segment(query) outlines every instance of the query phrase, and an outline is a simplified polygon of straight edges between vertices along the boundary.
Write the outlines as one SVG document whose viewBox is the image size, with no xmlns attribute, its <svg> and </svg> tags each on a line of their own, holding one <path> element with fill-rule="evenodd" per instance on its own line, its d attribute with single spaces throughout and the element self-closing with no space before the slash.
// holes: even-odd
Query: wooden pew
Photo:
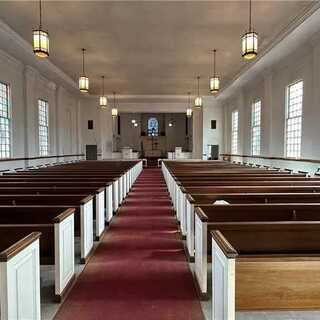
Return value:
<svg viewBox="0 0 320 320">
<path fill-rule="evenodd" d="M 99 241 L 102 235 L 105 230 L 105 222 L 106 220 L 105 213 L 104 192 L 97 195 L 100 198 L 96 199 L 93 195 L 61 194 L 47 194 L 43 195 L 35 194 L 0 194 L 0 206 L 3 205 L 7 206 L 12 205 L 57 205 L 62 206 L 73 207 L 77 209 L 75 219 L 75 224 L 79 235 L 82 223 L 83 223 L 81 219 L 87 219 L 83 216 L 88 209 L 91 215 L 95 214 L 95 236 L 97 241 Z M 87 229 L 86 225 L 82 228 L 84 228 L 84 233 Z M 93 203 L 89 203 L 93 201 L 94 199 Z M 90 209 L 92 206 L 92 210 Z"/>
<path fill-rule="evenodd" d="M 195 225 L 195 208 L 199 206 L 208 206 L 213 205 L 215 201 L 224 200 L 231 204 L 260 204 L 271 203 L 320 203 L 320 193 L 233 193 L 229 194 L 186 194 L 186 209 L 185 213 L 186 225 L 186 254 L 188 259 L 192 262 L 194 259 L 194 252 L 195 230 L 194 223 Z"/>
<path fill-rule="evenodd" d="M 111 206 L 110 202 L 111 200 L 111 194 L 114 190 L 112 184 L 109 182 L 95 182 L 87 181 L 72 182 L 73 180 L 71 179 L 66 181 L 54 181 L 50 182 L 44 181 L 36 181 L 22 182 L 24 181 L 18 182 L 3 182 L 2 183 L 0 179 L 0 189 L 5 188 L 11 189 L 18 188 L 39 188 L 44 187 L 61 188 L 73 188 L 76 190 L 77 187 L 88 188 L 93 188 L 97 189 L 101 188 L 105 188 L 105 199 L 107 199 L 107 207 Z M 114 191 L 113 196 L 113 208 L 115 212 L 119 206 L 119 200 L 118 193 Z M 116 181 L 116 185 L 115 187 L 117 191 L 117 181 Z M 77 191 L 74 192 L 77 193 Z M 13 193 L 15 192 L 10 192 Z"/>
<path fill-rule="evenodd" d="M 207 297 L 207 270 L 208 252 L 207 248 L 210 248 L 211 244 L 207 242 L 212 240 L 207 235 L 212 230 L 219 230 L 225 225 L 237 222 L 249 223 L 265 221 L 274 222 L 285 221 L 289 222 L 300 221 L 320 221 L 320 203 L 312 204 L 296 203 L 286 204 L 242 204 L 220 205 L 202 206 L 195 209 L 196 214 L 195 219 L 195 273 L 199 290 L 203 297 Z"/>
<path fill-rule="evenodd" d="M 75 279 L 74 270 L 74 218 L 75 208 L 61 208 L 45 206 L 39 206 L 9 207 L 1 206 L 0 223 L 1 241 L 6 241 L 3 239 L 9 239 L 13 235 L 20 237 L 31 232 L 41 232 L 40 251 L 40 263 L 47 265 L 54 265 L 55 281 L 55 301 L 61 301 L 65 295 Z"/>
<path fill-rule="evenodd" d="M 320 229 L 319 222 L 308 222 L 298 223 L 275 223 L 233 224 L 212 231 L 212 267 L 213 289 L 212 299 L 213 307 L 212 320 L 235 320 L 235 310 L 273 310 L 320 309 L 319 282 L 315 280 L 319 277 L 320 263 L 319 249 L 320 245 Z"/>
<path fill-rule="evenodd" d="M 77 183 L 83 183 L 83 182 L 107 184 L 106 189 L 112 184 L 112 188 L 115 194 L 113 197 L 115 202 L 120 205 L 122 201 L 125 197 L 129 190 L 129 181 L 127 182 L 125 175 L 114 174 L 110 174 L 105 176 L 99 174 L 95 175 L 88 174 L 88 175 L 77 173 L 77 175 L 73 174 L 58 172 L 60 173 L 53 172 L 52 171 L 50 175 L 41 173 L 27 174 L 23 174 L 7 175 L 0 177 L 0 182 L 32 182 L 30 181 L 39 182 L 46 182 L 50 183 L 59 182 L 67 182 L 71 181 Z"/>
<path fill-rule="evenodd" d="M 176 190 L 175 197 L 175 205 L 177 217 L 178 222 L 181 224 L 181 228 L 182 234 L 186 236 L 187 228 L 187 212 L 186 207 L 188 206 L 186 196 L 187 193 L 195 194 L 204 193 L 216 193 L 220 194 L 227 193 L 315 193 L 320 192 L 320 186 L 308 186 L 310 185 L 300 186 L 260 186 L 261 185 L 255 186 L 251 185 L 249 186 L 187 186 L 185 187 L 181 186 Z"/>
<path fill-rule="evenodd" d="M 91 255 L 93 248 L 93 203 L 92 196 L 88 196 L 82 201 L 77 203 L 73 201 L 74 213 L 74 221 L 75 233 L 80 236 L 80 241 L 81 251 L 80 262 L 84 264 Z M 59 204 L 49 205 L 45 202 L 41 204 L 41 200 L 39 197 L 37 205 L 27 204 L 27 200 L 21 205 L 0 205 L 0 211 L 9 212 L 16 220 L 14 221 L 5 214 L 1 218 L 3 222 L 6 217 L 10 223 L 21 223 L 24 216 L 26 216 L 31 219 L 29 221 L 23 220 L 26 223 L 34 220 L 29 216 L 42 214 L 45 216 L 48 214 L 56 214 L 56 212 L 67 210 L 70 206 L 69 204 Z M 32 203 L 32 199 L 28 200 Z M 70 203 L 68 199 L 67 203 Z"/>
<path fill-rule="evenodd" d="M 101 207 L 104 198 L 107 199 L 105 205 L 104 205 L 106 212 L 107 223 L 109 223 L 113 217 L 112 196 L 109 189 L 109 193 L 105 195 L 105 188 L 103 187 L 95 188 L 97 187 L 65 187 L 47 186 L 45 187 L 22 187 L 18 188 L 12 187 L 0 187 L 0 195 L 15 194 L 25 194 L 48 195 L 58 195 L 62 194 L 72 195 L 83 194 L 87 196 L 90 195 L 95 195 L 95 208 L 99 203 L 99 207 Z"/>
<path fill-rule="evenodd" d="M 0 256 L 0 315 L 2 320 L 18 319 L 23 315 L 24 319 L 29 319 L 40 320 L 41 316 L 40 295 L 40 274 L 39 251 L 39 244 L 40 232 L 34 232 L 30 233 L 26 232 L 21 234 L 13 232 L 11 227 L 0 225 Z"/>
</svg>

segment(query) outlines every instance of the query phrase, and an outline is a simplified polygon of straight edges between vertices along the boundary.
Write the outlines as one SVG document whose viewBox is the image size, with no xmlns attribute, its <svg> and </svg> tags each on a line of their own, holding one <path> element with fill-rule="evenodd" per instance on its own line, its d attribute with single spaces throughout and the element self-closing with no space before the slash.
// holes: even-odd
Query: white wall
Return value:
<svg viewBox="0 0 320 320">
<path fill-rule="evenodd" d="M 226 99 L 220 99 L 220 103 L 223 104 L 225 129 L 224 133 L 226 150 L 227 153 L 231 153 L 231 114 L 233 110 L 239 109 L 239 155 L 251 155 L 251 107 L 254 100 L 260 99 L 262 103 L 261 150 L 261 156 L 272 157 L 285 157 L 285 122 L 286 100 L 286 87 L 298 80 L 303 80 L 304 85 L 303 100 L 303 110 L 301 158 L 308 159 L 320 159 L 320 149 L 319 145 L 320 129 L 319 123 L 320 115 L 319 100 L 320 102 L 320 45 L 319 36 L 311 40 L 307 39 L 301 45 L 298 49 L 274 63 L 262 73 L 257 76 L 251 81 L 235 91 Z M 314 165 L 308 165 L 301 163 L 286 162 L 284 166 L 296 169 L 309 169 L 309 171 L 314 171 Z M 281 161 L 272 164 L 282 167 Z"/>
<path fill-rule="evenodd" d="M 80 118 L 81 126 L 80 124 L 81 130 L 80 136 L 81 142 L 81 152 L 85 152 L 85 144 L 97 144 L 98 148 L 98 152 L 102 158 L 111 158 L 112 150 L 112 131 L 113 121 L 110 108 L 103 110 L 99 107 L 99 103 L 98 98 L 93 98 L 89 96 L 85 96 L 81 99 L 80 108 L 80 112 L 81 116 Z M 93 130 L 88 130 L 88 120 L 93 120 Z"/>
<path fill-rule="evenodd" d="M 320 134 L 320 128 L 318 124 L 318 120 L 320 116 L 320 109 L 318 105 L 320 78 L 319 79 L 320 65 L 320 44 L 313 46 L 305 44 L 302 49 L 293 53 L 275 65 L 262 75 L 236 92 L 228 100 L 221 102 L 225 109 L 224 114 L 226 127 L 225 135 L 227 139 L 226 148 L 226 152 L 231 152 L 230 134 L 231 132 L 231 114 L 233 110 L 239 109 L 239 154 L 243 154 L 250 155 L 251 149 L 251 108 L 252 104 L 255 100 L 260 99 L 262 103 L 262 113 L 261 156 L 285 157 L 285 142 L 284 135 L 285 131 L 286 87 L 290 84 L 298 80 L 303 80 L 304 84 L 303 109 L 302 138 L 302 147 L 301 158 L 318 159 L 320 156 L 320 149 L 318 146 L 318 141 Z"/>
<path fill-rule="evenodd" d="M 38 99 L 43 99 L 49 102 L 49 156 L 78 154 L 80 150 L 79 145 L 78 108 L 79 98 L 69 92 L 61 85 L 57 86 L 54 82 L 48 80 L 35 68 L 28 65 L 10 56 L 3 51 L 0 51 L 0 81 L 9 85 L 10 89 L 11 99 L 12 128 L 11 135 L 11 154 L 12 158 L 30 158 L 39 157 L 38 118 Z M 33 160 L 20 160 L 0 163 L 0 170 L 9 168 L 22 167 L 29 165 L 41 164 L 42 159 L 35 159 Z M 56 158 L 43 159 L 44 162 L 56 162 Z"/>
<path fill-rule="evenodd" d="M 220 103 L 213 97 L 205 99 L 204 103 L 203 112 L 203 153 L 209 156 L 210 149 L 209 151 L 208 145 L 219 145 L 219 153 L 224 153 L 224 134 L 223 136 L 224 126 L 223 109 Z M 211 129 L 211 120 L 216 120 L 216 129 Z"/>
</svg>

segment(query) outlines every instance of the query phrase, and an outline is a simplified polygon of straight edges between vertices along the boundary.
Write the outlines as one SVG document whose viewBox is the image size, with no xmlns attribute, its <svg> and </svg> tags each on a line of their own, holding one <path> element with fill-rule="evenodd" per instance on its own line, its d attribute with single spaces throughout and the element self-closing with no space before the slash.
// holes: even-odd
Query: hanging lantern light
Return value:
<svg viewBox="0 0 320 320">
<path fill-rule="evenodd" d="M 242 57 L 246 60 L 250 60 L 255 59 L 258 53 L 258 34 L 253 30 L 252 25 L 252 12 L 251 6 L 252 8 L 251 0 L 249 0 L 249 30 L 242 37 Z"/>
<path fill-rule="evenodd" d="M 191 92 L 188 92 L 188 106 L 186 111 L 186 115 L 189 119 L 192 115 L 192 111 L 191 102 L 191 97 L 190 99 Z"/>
<path fill-rule="evenodd" d="M 106 109 L 107 107 L 107 98 L 104 93 L 104 76 L 102 76 L 102 96 L 101 94 L 99 101 L 100 99 L 100 106 L 102 109 Z"/>
<path fill-rule="evenodd" d="M 116 95 L 115 97 L 116 93 L 114 91 L 113 94 L 113 100 L 114 104 L 112 110 L 111 109 L 112 117 L 115 118 L 118 116 L 118 110 L 116 106 Z"/>
<path fill-rule="evenodd" d="M 84 59 L 85 51 L 86 51 L 83 47 L 82 52 L 82 73 L 79 78 L 79 89 L 81 92 L 88 93 L 89 89 L 89 79 L 85 74 L 85 64 Z"/>
<path fill-rule="evenodd" d="M 214 49 L 213 52 L 213 75 L 210 79 L 209 81 L 210 91 L 213 94 L 218 93 L 218 92 L 220 88 L 220 80 L 218 76 L 216 74 L 216 49 Z"/>
<path fill-rule="evenodd" d="M 200 95 L 200 91 L 199 86 L 200 76 L 198 76 L 197 79 L 197 94 L 198 94 L 196 98 L 195 99 L 195 107 L 197 108 L 201 108 L 202 106 L 202 97 Z"/>
<path fill-rule="evenodd" d="M 36 56 L 41 58 L 45 58 L 49 56 L 49 36 L 48 32 L 47 32 L 42 29 L 42 4 L 41 0 L 39 0 L 39 25 L 38 29 L 33 30 L 33 51 Z"/>
</svg>

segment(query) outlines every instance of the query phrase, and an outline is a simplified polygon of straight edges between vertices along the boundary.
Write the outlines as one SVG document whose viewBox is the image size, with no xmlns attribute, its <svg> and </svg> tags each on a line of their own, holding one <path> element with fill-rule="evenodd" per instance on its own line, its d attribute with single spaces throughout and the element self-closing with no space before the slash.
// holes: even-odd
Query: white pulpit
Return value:
<svg viewBox="0 0 320 320">
<path fill-rule="evenodd" d="M 122 150 L 122 158 L 125 159 L 132 159 L 132 148 L 128 147 L 123 147 Z"/>
<path fill-rule="evenodd" d="M 175 159 L 181 159 L 182 157 L 182 147 L 175 147 Z"/>
</svg>

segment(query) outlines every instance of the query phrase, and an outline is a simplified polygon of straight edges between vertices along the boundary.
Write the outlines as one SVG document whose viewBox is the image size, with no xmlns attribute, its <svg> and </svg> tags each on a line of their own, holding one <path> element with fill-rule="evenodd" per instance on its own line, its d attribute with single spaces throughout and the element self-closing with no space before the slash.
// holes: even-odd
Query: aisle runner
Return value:
<svg viewBox="0 0 320 320">
<path fill-rule="evenodd" d="M 55 318 L 57 320 L 83 319 L 92 320 L 203 320 L 200 304 L 194 287 L 191 273 L 185 260 L 182 243 L 177 237 L 177 227 L 172 213 L 167 191 L 160 169 L 148 169 L 143 171 L 132 189 L 120 211 L 119 216 L 115 218 L 109 230 Z"/>
</svg>

